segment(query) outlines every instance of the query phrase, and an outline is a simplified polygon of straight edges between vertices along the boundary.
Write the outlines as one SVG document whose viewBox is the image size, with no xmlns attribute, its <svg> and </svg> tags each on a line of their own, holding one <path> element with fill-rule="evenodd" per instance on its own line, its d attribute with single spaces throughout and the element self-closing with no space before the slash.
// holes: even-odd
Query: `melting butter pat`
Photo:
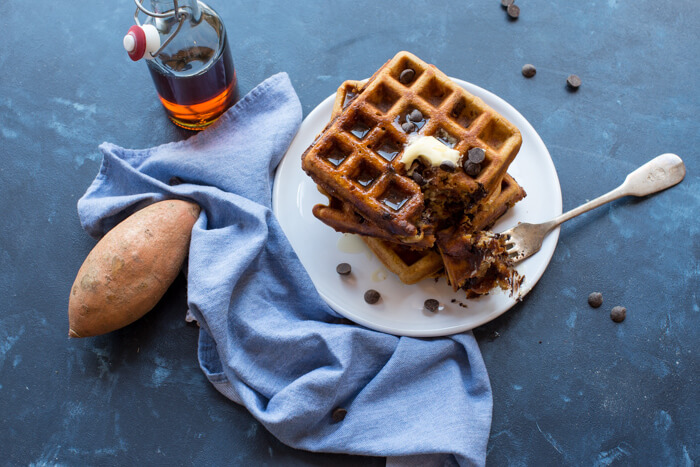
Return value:
<svg viewBox="0 0 700 467">
<path fill-rule="evenodd" d="M 438 166 L 445 161 L 450 161 L 457 165 L 461 154 L 456 150 L 450 148 L 432 136 L 420 136 L 414 139 L 409 139 L 409 143 L 405 148 L 401 160 L 404 164 L 407 170 L 408 170 L 415 159 L 420 158 L 424 163 L 428 163 L 432 166 Z"/>
</svg>

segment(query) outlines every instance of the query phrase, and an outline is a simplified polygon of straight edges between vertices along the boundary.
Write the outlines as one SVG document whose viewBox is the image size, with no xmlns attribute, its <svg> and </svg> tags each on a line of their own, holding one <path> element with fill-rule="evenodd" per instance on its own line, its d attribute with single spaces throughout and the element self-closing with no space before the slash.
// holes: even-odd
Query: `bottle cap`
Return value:
<svg viewBox="0 0 700 467">
<path fill-rule="evenodd" d="M 147 24 L 143 26 L 133 25 L 128 31 L 123 40 L 123 45 L 129 56 L 133 61 L 137 61 L 143 58 L 150 59 L 154 58 L 153 54 L 160 48 L 160 36 L 154 25 Z"/>
</svg>

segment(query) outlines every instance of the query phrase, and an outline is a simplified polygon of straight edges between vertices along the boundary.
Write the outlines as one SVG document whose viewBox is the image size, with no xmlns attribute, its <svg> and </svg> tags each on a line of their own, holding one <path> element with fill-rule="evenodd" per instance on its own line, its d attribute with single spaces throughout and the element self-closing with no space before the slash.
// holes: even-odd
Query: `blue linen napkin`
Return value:
<svg viewBox="0 0 700 467">
<path fill-rule="evenodd" d="M 303 450 L 391 457 L 387 462 L 399 465 L 484 465 L 491 420 L 492 398 L 488 375 L 472 332 L 441 338 L 424 339 L 399 337 L 344 323 L 321 299 L 271 211 L 271 190 L 274 171 L 301 123 L 301 106 L 287 75 L 281 72 L 260 84 L 206 130 L 186 140 L 143 150 L 125 149 L 105 142 L 100 146 L 104 158 L 98 175 L 78 204 L 79 217 L 85 230 L 97 239 L 136 210 L 163 199 L 176 198 L 196 201 L 203 209 L 192 231 L 187 273 L 189 310 L 201 325 L 198 354 L 202 370 L 219 391 L 245 408 L 283 443 Z M 340 406 L 348 411 L 344 420 L 335 422 L 331 413 Z M 172 186 L 168 183 L 175 176 L 183 183 Z"/>
</svg>

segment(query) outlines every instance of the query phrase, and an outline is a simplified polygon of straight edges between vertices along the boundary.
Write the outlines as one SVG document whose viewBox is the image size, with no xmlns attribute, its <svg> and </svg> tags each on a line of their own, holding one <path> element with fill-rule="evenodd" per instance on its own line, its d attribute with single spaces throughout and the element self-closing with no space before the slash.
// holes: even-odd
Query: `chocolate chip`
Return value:
<svg viewBox="0 0 700 467">
<path fill-rule="evenodd" d="M 380 296 L 379 292 L 373 289 L 370 289 L 365 292 L 364 296 L 364 300 L 369 304 L 374 304 L 378 302 L 380 298 Z"/>
<path fill-rule="evenodd" d="M 420 110 L 416 109 L 414 109 L 407 115 L 407 119 L 409 119 L 414 122 L 418 122 L 422 120 L 423 116 Z"/>
<path fill-rule="evenodd" d="M 502 7 L 506 8 L 513 4 L 514 2 L 514 0 L 501 0 L 501 3 Z"/>
<path fill-rule="evenodd" d="M 336 408 L 332 413 L 332 420 L 337 423 L 343 421 L 347 414 L 347 410 L 343 408 Z"/>
<path fill-rule="evenodd" d="M 481 165 L 470 162 L 469 162 L 468 161 L 464 168 L 465 171 L 469 176 L 474 177 L 478 176 L 481 170 Z"/>
<path fill-rule="evenodd" d="M 415 76 L 415 70 L 411 69 L 412 68 L 407 68 L 402 71 L 399 76 L 399 81 L 403 84 L 408 84 L 413 81 L 413 80 Z"/>
<path fill-rule="evenodd" d="M 567 79 L 567 86 L 572 90 L 576 90 L 581 86 L 582 82 L 580 78 L 576 75 L 572 74 Z"/>
<path fill-rule="evenodd" d="M 507 12 L 508 16 L 512 19 L 516 19 L 519 17 L 520 11 L 519 7 L 514 4 L 512 4 L 507 7 Z"/>
<path fill-rule="evenodd" d="M 174 176 L 172 177 L 171 177 L 168 183 L 171 186 L 175 186 L 184 183 L 182 179 L 180 177 Z"/>
<path fill-rule="evenodd" d="M 468 151 L 468 161 L 474 164 L 479 164 L 483 162 L 485 158 L 485 150 L 482 148 L 476 147 Z"/>
<path fill-rule="evenodd" d="M 441 162 L 440 166 L 439 166 L 441 170 L 451 173 L 455 171 L 456 167 L 454 163 L 450 160 L 445 160 Z"/>
<path fill-rule="evenodd" d="M 415 127 L 415 125 L 410 121 L 405 121 L 401 126 L 402 130 L 407 133 L 414 131 Z"/>
<path fill-rule="evenodd" d="M 412 175 L 412 179 L 420 186 L 423 186 L 426 182 L 425 180 L 420 173 L 414 171 Z"/>
<path fill-rule="evenodd" d="M 339 263 L 336 268 L 336 272 L 341 275 L 346 275 L 350 274 L 351 270 L 351 265 L 347 263 Z"/>
<path fill-rule="evenodd" d="M 611 311 L 610 316 L 613 321 L 617 323 L 619 323 L 625 320 L 626 314 L 626 308 L 621 306 L 615 306 Z"/>
<path fill-rule="evenodd" d="M 439 307 L 439 301 L 435 299 L 426 299 L 424 303 L 424 307 L 429 311 L 434 313 L 438 311 Z"/>
<path fill-rule="evenodd" d="M 523 76 L 529 78 L 533 77 L 536 73 L 536 69 L 534 65 L 530 64 L 525 64 L 522 68 L 521 72 Z"/>
<path fill-rule="evenodd" d="M 603 297 L 601 293 L 597 292 L 592 292 L 588 297 L 588 303 L 591 307 L 596 308 L 600 307 L 602 305 L 603 301 Z"/>
</svg>

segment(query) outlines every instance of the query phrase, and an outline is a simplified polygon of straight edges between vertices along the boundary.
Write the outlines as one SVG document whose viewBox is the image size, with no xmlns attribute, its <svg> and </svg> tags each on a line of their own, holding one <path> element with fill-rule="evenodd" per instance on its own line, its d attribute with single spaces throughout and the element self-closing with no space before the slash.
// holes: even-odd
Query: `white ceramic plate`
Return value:
<svg viewBox="0 0 700 467">
<path fill-rule="evenodd" d="M 277 170 L 273 191 L 273 211 L 322 298 L 338 313 L 357 323 L 376 330 L 398 335 L 424 337 L 448 335 L 472 329 L 500 316 L 516 303 L 516 299 L 498 290 L 478 299 L 467 300 L 463 291 L 453 292 L 444 279 L 427 279 L 413 285 L 405 285 L 379 262 L 361 240 L 353 235 L 337 233 L 312 215 L 312 206 L 328 201 L 318 192 L 314 183 L 301 169 L 301 155 L 329 121 L 335 96 L 333 95 L 323 101 L 307 116 Z M 523 140 L 521 150 L 508 171 L 527 192 L 527 196 L 498 221 L 492 230 L 500 232 L 520 222 L 544 222 L 562 213 L 561 191 L 557 174 L 547 148 L 535 130 L 519 112 L 501 98 L 473 84 L 454 79 L 456 83 L 480 98 L 520 129 Z M 520 291 L 523 296 L 531 290 L 543 274 L 554 252 L 559 234 L 558 228 L 546 238 L 540 252 L 519 264 L 516 270 L 526 277 Z M 369 305 L 363 300 L 364 292 L 369 289 L 380 291 L 381 299 L 377 304 Z M 427 312 L 423 305 L 427 298 L 439 299 L 442 308 L 436 313 Z M 341 261 L 352 265 L 351 276 L 340 276 L 334 270 Z"/>
</svg>

